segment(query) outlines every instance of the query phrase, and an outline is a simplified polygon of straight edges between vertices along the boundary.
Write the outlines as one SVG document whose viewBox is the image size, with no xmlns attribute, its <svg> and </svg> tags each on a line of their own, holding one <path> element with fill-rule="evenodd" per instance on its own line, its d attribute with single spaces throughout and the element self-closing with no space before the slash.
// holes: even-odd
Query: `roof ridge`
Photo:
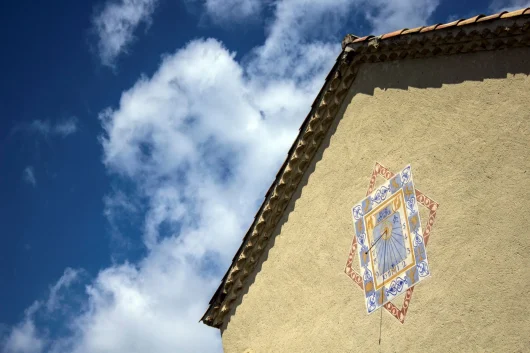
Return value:
<svg viewBox="0 0 530 353">
<path fill-rule="evenodd" d="M 342 41 L 342 46 L 343 50 L 348 44 L 366 42 L 376 37 L 382 40 L 399 36 L 418 33 L 422 33 L 450 28 L 455 26 L 459 27 L 472 24 L 495 20 L 501 18 L 507 18 L 519 16 L 530 15 L 530 7 L 526 7 L 521 9 L 509 12 L 507 11 L 503 11 L 495 14 L 489 15 L 480 14 L 467 19 L 461 19 L 443 24 L 440 23 L 427 26 L 422 26 L 411 29 L 405 28 L 377 36 L 373 35 L 369 35 L 361 37 L 354 36 L 350 34 L 347 34 Z"/>
</svg>

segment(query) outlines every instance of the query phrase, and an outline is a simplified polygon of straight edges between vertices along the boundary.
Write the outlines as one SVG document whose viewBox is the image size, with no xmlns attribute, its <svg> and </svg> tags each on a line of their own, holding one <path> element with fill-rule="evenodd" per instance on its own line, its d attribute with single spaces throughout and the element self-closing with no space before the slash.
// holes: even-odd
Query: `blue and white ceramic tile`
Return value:
<svg viewBox="0 0 530 353">
<path fill-rule="evenodd" d="M 363 279 L 366 305 L 368 313 L 372 313 L 378 309 L 430 275 L 420 218 L 411 168 L 409 165 L 391 179 L 377 188 L 368 196 L 359 202 L 352 208 L 352 212 L 355 232 L 357 238 L 361 275 Z"/>
</svg>

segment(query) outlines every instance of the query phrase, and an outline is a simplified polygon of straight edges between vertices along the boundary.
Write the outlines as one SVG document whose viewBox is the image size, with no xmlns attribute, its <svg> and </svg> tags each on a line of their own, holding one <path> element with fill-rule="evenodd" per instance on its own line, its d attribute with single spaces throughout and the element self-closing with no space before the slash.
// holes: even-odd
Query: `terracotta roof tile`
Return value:
<svg viewBox="0 0 530 353">
<path fill-rule="evenodd" d="M 352 42 L 354 43 L 363 42 L 374 37 L 373 35 L 368 35 L 370 36 L 365 36 L 357 39 Z"/>
<path fill-rule="evenodd" d="M 477 20 L 477 22 L 482 22 L 490 20 L 498 19 L 499 17 L 505 13 L 507 13 L 507 11 L 505 11 L 495 14 L 483 17 Z"/>
<path fill-rule="evenodd" d="M 460 19 L 449 23 L 443 24 L 437 27 L 436 29 L 438 30 L 455 26 L 459 24 L 460 22 L 464 21 L 464 19 Z"/>
<path fill-rule="evenodd" d="M 410 34 L 421 33 L 446 29 L 457 26 L 459 27 L 469 25 L 475 23 L 488 21 L 503 18 L 517 17 L 523 15 L 530 15 L 530 7 L 510 12 L 505 11 L 495 14 L 486 16 L 482 14 L 466 19 L 461 19 L 443 24 L 436 24 L 428 26 L 423 26 L 411 29 L 406 28 L 383 34 L 378 37 L 383 40 Z M 375 37 L 374 35 L 368 35 L 354 40 L 349 43 L 358 43 L 365 42 Z"/>
<path fill-rule="evenodd" d="M 399 30 L 393 32 L 387 33 L 382 36 L 381 39 L 384 39 L 392 37 L 401 35 L 401 34 L 407 30 L 407 28 Z"/>
<path fill-rule="evenodd" d="M 463 26 L 477 22 L 477 20 L 485 16 L 482 14 L 475 16 L 466 20 L 462 21 L 457 25 L 459 26 Z"/>
<path fill-rule="evenodd" d="M 420 29 L 420 33 L 423 33 L 435 30 L 437 27 L 441 25 L 442 24 L 436 24 L 434 25 L 433 25 L 425 27 L 421 30 Z"/>
<path fill-rule="evenodd" d="M 402 34 L 402 35 L 414 33 L 420 32 L 424 27 L 425 29 L 425 26 L 419 26 L 421 27 L 417 27 L 412 29 L 405 30 Z"/>
<path fill-rule="evenodd" d="M 523 9 L 522 9 L 506 13 L 505 12 L 502 16 L 501 14 L 501 18 L 506 18 L 518 16 L 523 15 L 529 8 L 525 8 Z"/>
</svg>

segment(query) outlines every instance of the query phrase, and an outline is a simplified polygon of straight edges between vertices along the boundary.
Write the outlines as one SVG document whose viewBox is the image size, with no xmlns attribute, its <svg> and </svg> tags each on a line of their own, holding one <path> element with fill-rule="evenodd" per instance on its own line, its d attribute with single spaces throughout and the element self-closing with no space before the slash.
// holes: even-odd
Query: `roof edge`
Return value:
<svg viewBox="0 0 530 353">
<path fill-rule="evenodd" d="M 443 24 L 436 24 L 428 26 L 423 26 L 412 29 L 405 28 L 377 36 L 373 35 L 369 35 L 361 37 L 349 34 L 346 35 L 342 41 L 342 49 L 346 48 L 350 44 L 367 42 L 374 38 L 385 39 L 401 36 L 437 31 L 454 27 L 459 27 L 478 23 L 482 23 L 502 19 L 524 16 L 530 16 L 530 7 L 524 8 L 509 12 L 507 11 L 503 11 L 495 14 L 489 15 L 480 14 L 467 19 L 461 19 Z"/>
</svg>

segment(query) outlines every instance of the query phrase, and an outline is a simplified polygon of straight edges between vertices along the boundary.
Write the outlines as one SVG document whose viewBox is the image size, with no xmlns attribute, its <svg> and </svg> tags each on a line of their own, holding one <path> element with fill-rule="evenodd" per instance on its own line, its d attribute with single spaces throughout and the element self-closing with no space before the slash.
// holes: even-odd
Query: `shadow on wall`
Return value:
<svg viewBox="0 0 530 353">
<path fill-rule="evenodd" d="M 458 84 L 468 81 L 483 81 L 489 79 L 504 79 L 510 75 L 521 74 L 530 75 L 530 48 L 516 48 L 492 51 L 470 53 L 461 55 L 439 56 L 421 59 L 400 60 L 374 64 L 366 63 L 361 66 L 356 80 L 359 80 L 359 75 L 364 75 L 364 85 L 357 88 L 360 93 L 373 95 L 374 89 L 379 88 L 383 90 L 394 89 L 408 90 L 410 88 L 439 88 L 443 85 Z M 384 70 L 369 71 L 370 65 L 380 65 L 383 64 Z M 409 75 L 410 67 L 418 66 L 417 75 Z M 417 65 L 422 62 L 428 62 L 428 65 Z M 349 102 L 351 97 L 348 97 L 344 102 Z"/>
</svg>

